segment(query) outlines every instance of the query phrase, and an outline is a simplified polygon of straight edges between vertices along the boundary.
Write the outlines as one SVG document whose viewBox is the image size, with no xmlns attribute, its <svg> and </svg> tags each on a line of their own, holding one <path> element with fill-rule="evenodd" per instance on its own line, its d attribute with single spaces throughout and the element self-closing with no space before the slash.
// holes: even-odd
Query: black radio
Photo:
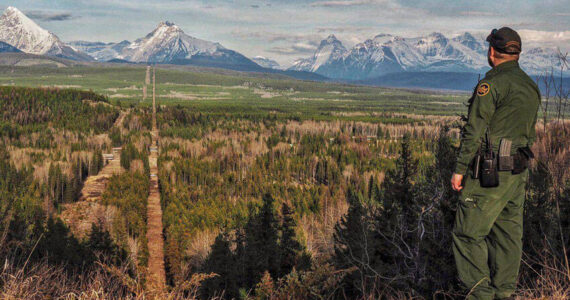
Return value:
<svg viewBox="0 0 570 300">
<path fill-rule="evenodd" d="M 499 176 L 498 172 L 497 159 L 493 151 L 484 153 L 483 159 L 481 165 L 481 170 L 480 183 L 481 187 L 497 187 L 499 184 Z"/>
<path fill-rule="evenodd" d="M 492 145 L 491 141 L 488 136 L 488 133 L 486 133 L 486 148 L 481 165 L 481 170 L 480 183 L 481 187 L 495 187 L 499 186 L 499 176 L 498 171 L 497 158 L 494 152 L 493 153 Z"/>
</svg>

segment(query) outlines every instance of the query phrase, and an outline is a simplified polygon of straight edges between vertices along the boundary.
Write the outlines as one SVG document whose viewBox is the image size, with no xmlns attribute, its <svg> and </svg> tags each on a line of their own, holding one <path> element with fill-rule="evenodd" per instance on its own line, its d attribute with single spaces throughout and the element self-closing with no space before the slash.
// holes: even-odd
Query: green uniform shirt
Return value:
<svg viewBox="0 0 570 300">
<path fill-rule="evenodd" d="M 460 150 L 457 162 L 455 173 L 460 174 L 466 174 L 469 165 L 476 153 L 485 135 L 485 130 L 489 128 L 489 137 L 494 150 L 498 149 L 500 138 L 507 138 L 512 140 L 512 154 L 518 147 L 531 146 L 536 137 L 535 127 L 540 99 L 540 92 L 535 82 L 521 69 L 516 61 L 503 62 L 486 73 L 486 77 L 479 82 L 470 101 L 467 122 L 462 133 Z"/>
</svg>

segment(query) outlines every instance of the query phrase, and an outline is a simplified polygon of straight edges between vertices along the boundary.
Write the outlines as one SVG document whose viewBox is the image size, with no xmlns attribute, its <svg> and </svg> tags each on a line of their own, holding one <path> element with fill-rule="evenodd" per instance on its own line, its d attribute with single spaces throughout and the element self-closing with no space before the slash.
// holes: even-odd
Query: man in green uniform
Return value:
<svg viewBox="0 0 570 300">
<path fill-rule="evenodd" d="M 492 68 L 478 84 L 470 101 L 467 123 L 463 129 L 460 150 L 455 171 L 451 180 L 453 189 L 461 192 L 453 232 L 453 249 L 459 277 L 469 292 L 468 299 L 509 299 L 515 291 L 521 258 L 522 246 L 523 207 L 528 176 L 527 164 L 532 155 L 529 148 L 535 140 L 535 127 L 540 99 L 540 93 L 536 84 L 519 66 L 518 61 L 521 50 L 521 39 L 515 31 L 506 27 L 494 29 L 487 39 L 489 43 L 488 60 Z M 482 187 L 484 181 L 476 178 L 481 177 L 482 172 L 474 173 L 477 155 L 487 150 L 497 156 L 502 140 L 507 140 L 506 145 L 510 145 L 506 158 L 515 163 L 509 167 L 505 162 L 506 170 L 501 170 L 502 159 L 498 158 L 498 176 L 499 185 L 495 187 Z M 493 166 L 497 166 L 496 160 Z"/>
</svg>

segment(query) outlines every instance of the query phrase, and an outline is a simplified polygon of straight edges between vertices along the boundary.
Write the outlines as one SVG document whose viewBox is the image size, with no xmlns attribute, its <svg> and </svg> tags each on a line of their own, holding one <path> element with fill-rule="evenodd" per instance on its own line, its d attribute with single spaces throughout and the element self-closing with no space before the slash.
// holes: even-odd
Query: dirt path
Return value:
<svg viewBox="0 0 570 300">
<path fill-rule="evenodd" d="M 116 174 L 120 174 L 124 171 L 120 164 L 120 152 L 116 151 L 114 154 L 114 159 L 109 161 L 107 165 L 96 175 L 88 177 L 85 182 L 80 194 L 79 201 L 83 201 L 96 202 L 100 199 L 103 192 L 105 191 L 109 178 Z"/>
<path fill-rule="evenodd" d="M 125 116 L 128 114 L 128 111 L 125 111 L 121 110 L 120 114 L 116 120 L 115 121 L 113 126 L 118 128 L 122 127 Z"/>
<path fill-rule="evenodd" d="M 70 228 L 74 235 L 82 238 L 91 231 L 91 227 L 93 223 L 97 224 L 99 223 L 110 227 L 112 222 L 115 211 L 114 207 L 102 205 L 100 202 L 101 196 L 106 188 L 109 178 L 115 174 L 121 174 L 123 170 L 120 165 L 120 158 L 118 157 L 109 162 L 97 175 L 88 177 L 81 191 L 79 202 L 64 204 L 60 217 Z M 104 229 L 110 230 L 109 227 Z"/>
<path fill-rule="evenodd" d="M 157 164 L 158 154 L 158 132 L 156 122 L 156 106 L 154 88 L 153 89 L 153 117 L 152 115 L 153 127 L 151 132 L 152 140 L 152 144 L 149 158 L 150 172 L 150 190 L 147 207 L 147 237 L 149 254 L 148 267 L 147 290 L 151 293 L 151 297 L 160 298 L 166 289 L 166 277 L 164 261 L 164 242 L 162 218 L 162 212 L 158 187 L 158 168 Z M 154 82 L 154 73 L 153 75 L 153 84 Z"/>
<path fill-rule="evenodd" d="M 157 292 L 164 291 L 166 278 L 165 274 L 164 257 L 164 243 L 162 217 L 162 212 L 158 187 L 158 172 L 157 163 L 158 153 L 157 148 L 153 146 L 149 157 L 150 171 L 150 193 L 148 198 L 147 215 L 147 235 L 149 255 L 148 266 L 147 290 Z M 154 141 L 152 145 L 157 145 Z"/>
<path fill-rule="evenodd" d="M 64 204 L 63 209 L 59 217 L 69 226 L 72 233 L 76 236 L 82 238 L 91 231 L 92 224 L 104 224 L 106 230 L 110 230 L 112 225 L 114 215 L 116 210 L 114 207 L 102 205 L 100 202 L 101 197 L 106 188 L 109 178 L 124 171 L 120 163 L 120 148 L 113 148 L 112 158 L 108 162 L 100 171 L 97 175 L 89 176 L 84 183 L 78 201 L 73 203 Z M 121 112 L 114 124 L 115 127 L 121 126 L 126 114 L 125 110 Z"/>
</svg>

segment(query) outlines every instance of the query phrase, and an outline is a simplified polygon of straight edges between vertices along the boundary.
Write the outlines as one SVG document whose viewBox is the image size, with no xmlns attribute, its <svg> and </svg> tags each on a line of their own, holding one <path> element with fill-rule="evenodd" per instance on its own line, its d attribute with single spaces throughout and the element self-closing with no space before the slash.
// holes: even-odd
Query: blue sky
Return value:
<svg viewBox="0 0 570 300">
<path fill-rule="evenodd" d="M 10 1 L 0 0 L 0 10 L 14 5 L 43 27 L 53 32 L 65 41 L 76 40 L 101 41 L 107 42 L 136 39 L 152 31 L 160 21 L 169 20 L 180 26 L 187 34 L 204 39 L 219 42 L 226 47 L 240 52 L 250 57 L 260 55 L 275 59 L 283 65 L 287 65 L 297 58 L 310 56 L 321 40 L 330 34 L 334 34 L 348 47 L 380 33 L 390 33 L 410 38 L 436 31 L 449 36 L 467 31 L 483 36 L 494 27 L 509 26 L 519 31 L 523 38 L 523 47 L 540 45 L 557 46 L 570 51 L 570 1 L 546 1 L 512 0 L 501 1 L 388 0 L 245 0 L 241 1 L 221 0 L 206 1 L 196 0 L 167 0 L 161 1 L 139 0 L 58 0 L 42 1 L 34 0 Z"/>
</svg>

